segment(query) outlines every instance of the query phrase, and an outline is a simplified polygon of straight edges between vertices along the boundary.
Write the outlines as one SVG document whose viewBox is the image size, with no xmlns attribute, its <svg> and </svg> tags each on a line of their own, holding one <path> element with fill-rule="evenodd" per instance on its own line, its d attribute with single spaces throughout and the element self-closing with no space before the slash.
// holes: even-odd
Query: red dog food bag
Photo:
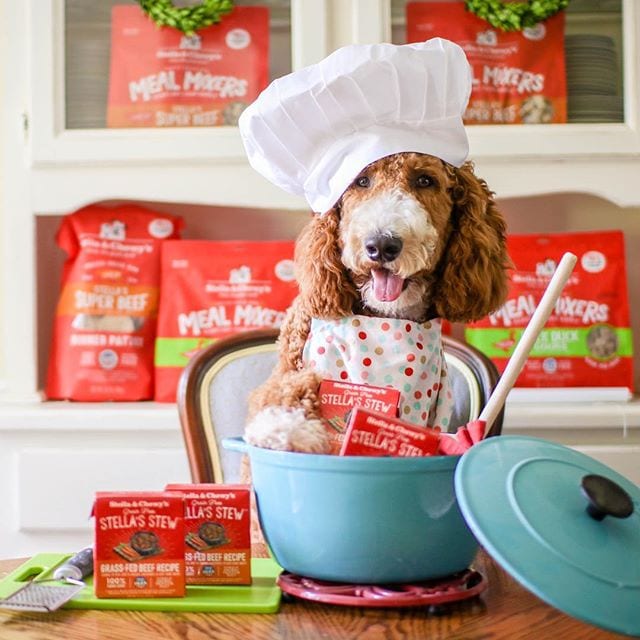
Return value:
<svg viewBox="0 0 640 640">
<path fill-rule="evenodd" d="M 545 326 L 542 330 L 516 383 L 517 387 L 626 387 L 633 390 L 632 358 L 633 354 L 627 287 L 623 233 L 618 231 L 585 232 L 537 235 L 512 235 L 508 237 L 508 248 L 515 265 L 506 302 L 497 312 L 465 328 L 466 340 L 493 359 L 501 373 L 504 368 L 543 294 L 562 255 L 568 251 L 577 255 L 578 261 Z"/>
<path fill-rule="evenodd" d="M 124 205 L 113 208 L 89 206 L 65 217 L 56 236 L 57 243 L 67 254 L 62 277 L 63 284 L 56 311 L 45 393 L 49 399 L 68 399 L 80 401 L 128 401 L 153 399 L 153 359 L 159 296 L 160 272 L 160 245 L 168 238 L 178 238 L 183 222 L 179 217 L 151 211 L 137 206 Z"/>
<path fill-rule="evenodd" d="M 178 381 L 182 371 L 192 355 L 217 339 L 247 330 L 280 326 L 297 290 L 293 272 L 294 241 L 225 241 L 183 240 L 164 243 L 162 253 L 162 289 L 155 354 L 156 381 L 155 400 L 162 402 L 175 402 Z"/>
<path fill-rule="evenodd" d="M 464 118 L 465 124 L 517 124 L 564 123 L 567 117 L 567 99 L 564 50 L 564 12 L 560 12 L 538 24 L 521 32 L 507 32 L 494 28 L 486 21 L 466 10 L 464 1 L 444 2 L 409 2 L 406 6 L 407 42 L 421 42 L 434 37 L 442 37 L 455 42 L 464 49 L 473 71 L 472 92 Z"/>
<path fill-rule="evenodd" d="M 183 597 L 185 592 L 184 529 L 184 500 L 182 494 L 166 492 L 97 492 L 93 509 L 95 521 L 94 567 L 94 589 L 97 598 Z"/>
<path fill-rule="evenodd" d="M 185 500 L 185 527 L 184 548 L 186 565 L 185 570 L 187 584 L 219 585 L 224 584 L 252 584 L 251 571 L 250 506 L 251 490 L 249 485 L 201 484 L 170 484 L 165 487 L 166 491 L 182 493 Z"/>
<path fill-rule="evenodd" d="M 240 114 L 268 84 L 269 36 L 269 9 L 263 6 L 238 6 L 222 17 L 221 22 L 202 29 L 190 37 L 171 27 L 158 28 L 138 6 L 117 5 L 112 8 L 112 28 L 111 61 L 107 121 L 108 127 L 156 127 L 236 125 Z"/>
</svg>

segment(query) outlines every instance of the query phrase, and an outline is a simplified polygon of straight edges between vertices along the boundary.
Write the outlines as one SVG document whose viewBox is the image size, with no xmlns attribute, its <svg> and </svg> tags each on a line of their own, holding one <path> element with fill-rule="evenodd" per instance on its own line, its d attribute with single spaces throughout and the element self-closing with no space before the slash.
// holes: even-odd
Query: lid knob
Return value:
<svg viewBox="0 0 640 640">
<path fill-rule="evenodd" d="M 604 476 L 593 474 L 588 474 L 583 477 L 581 481 L 581 488 L 583 495 L 588 499 L 588 503 L 586 510 L 589 515 L 596 520 L 600 521 L 608 515 L 619 518 L 626 518 L 630 516 L 634 509 L 633 503 L 628 493 L 616 483 Z"/>
</svg>

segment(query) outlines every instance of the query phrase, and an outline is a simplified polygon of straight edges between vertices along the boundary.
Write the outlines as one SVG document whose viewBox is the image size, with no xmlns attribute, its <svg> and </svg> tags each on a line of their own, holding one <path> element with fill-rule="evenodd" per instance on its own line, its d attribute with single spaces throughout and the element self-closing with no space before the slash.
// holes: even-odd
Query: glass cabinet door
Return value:
<svg viewBox="0 0 640 640">
<path fill-rule="evenodd" d="M 563 16 L 556 16 L 534 28 L 508 35 L 465 10 L 462 0 L 392 0 L 392 42 L 405 44 L 408 36 L 418 40 L 421 33 L 427 37 L 440 36 L 456 41 L 464 48 L 474 69 L 474 89 L 467 114 L 468 124 L 613 123 L 624 121 L 623 61 L 624 57 L 622 0 L 571 0 Z M 540 86 L 546 82 L 544 89 L 532 90 L 528 100 L 519 99 L 516 95 L 525 83 L 527 73 L 534 79 L 528 84 Z M 492 82 L 491 98 L 483 99 L 488 93 L 486 82 Z M 561 113 L 553 111 L 555 101 L 561 102 Z M 516 105 L 522 111 L 521 116 L 514 112 Z M 484 114 L 479 112 L 483 104 L 487 107 Z"/>
<path fill-rule="evenodd" d="M 174 29 L 160 29 L 142 13 L 135 0 L 28 0 L 28 8 L 24 12 L 29 50 L 30 105 L 25 117 L 29 135 L 31 164 L 35 167 L 74 165 L 108 166 L 153 162 L 190 162 L 201 163 L 242 162 L 245 157 L 236 123 L 240 112 L 252 99 L 249 91 L 220 116 L 213 107 L 188 120 L 177 110 L 168 121 L 141 119 L 125 124 L 111 118 L 110 76 L 113 72 L 122 73 L 128 62 L 143 68 L 150 54 L 162 71 L 170 49 L 157 46 L 119 57 L 117 64 L 112 64 L 113 10 L 136 10 L 147 37 L 157 42 L 159 31 L 172 32 L 179 42 L 170 55 L 197 49 L 199 38 L 181 38 L 181 32 Z M 263 87 L 271 80 L 325 56 L 329 51 L 330 0 L 235 0 L 234 5 L 244 16 L 255 10 L 268 13 L 260 22 L 260 40 L 269 44 L 259 49 L 253 36 L 247 40 L 247 29 L 226 29 L 224 45 L 241 51 L 249 41 L 250 61 L 238 62 L 255 77 L 256 66 L 260 69 L 258 86 Z M 242 75 L 205 70 L 191 85 L 180 85 L 164 66 L 164 76 L 155 71 L 137 76 L 139 92 L 198 86 L 196 82 L 211 83 L 246 80 Z M 238 10 L 222 17 L 222 24 L 241 19 Z M 120 30 L 119 41 L 137 34 L 127 31 L 126 26 Z M 126 81 L 120 88 L 121 95 L 133 90 Z M 203 47 L 202 53 L 215 57 L 216 49 Z M 181 113 L 198 111 L 187 107 Z M 269 53 L 259 56 L 268 47 Z"/>
<path fill-rule="evenodd" d="M 260 7 L 268 10 L 268 38 L 260 42 L 246 43 L 248 31 L 241 28 L 246 23 L 250 31 L 250 21 L 264 16 L 252 14 L 234 20 L 240 38 L 230 47 L 212 35 L 203 36 L 201 50 L 198 36 L 190 39 L 182 37 L 179 31 L 171 29 L 160 30 L 142 11 L 134 0 L 64 0 L 64 125 L 66 129 L 97 129 L 109 126 L 107 115 L 110 78 L 122 83 L 127 72 L 134 74 L 134 68 L 149 74 L 151 70 L 198 69 L 209 76 L 234 72 L 251 85 L 261 83 L 250 89 L 261 90 L 268 81 L 292 71 L 291 2 L 287 0 L 234 0 L 235 7 Z M 179 126 L 235 124 L 240 111 L 233 106 L 247 102 L 226 100 L 230 107 L 219 120 L 205 116 L 216 112 L 207 106 L 207 95 L 212 96 L 215 90 L 194 82 L 173 101 L 189 104 L 194 117 L 190 119 L 186 106 L 177 105 L 174 109 L 182 109 L 183 117 L 163 118 L 162 114 L 171 110 L 161 108 L 163 102 L 171 102 L 171 98 L 159 101 L 157 121 L 134 123 L 120 126 Z M 112 28 L 113 11 L 128 5 L 124 15 L 133 17 L 133 22 L 118 29 Z M 125 52 L 118 59 L 122 68 L 111 68 L 111 48 L 117 39 L 117 46 Z M 268 74 L 251 68 L 255 64 L 268 66 Z M 261 60 L 262 52 L 268 46 L 268 61 Z M 128 38 L 126 32 L 137 28 L 142 30 Z M 176 77 L 170 77 L 170 88 L 176 88 Z M 211 28 L 210 32 L 225 24 L 225 15 L 221 23 Z M 185 95 L 187 91 L 201 94 L 192 97 Z M 168 42 L 177 44 L 172 51 Z"/>
</svg>

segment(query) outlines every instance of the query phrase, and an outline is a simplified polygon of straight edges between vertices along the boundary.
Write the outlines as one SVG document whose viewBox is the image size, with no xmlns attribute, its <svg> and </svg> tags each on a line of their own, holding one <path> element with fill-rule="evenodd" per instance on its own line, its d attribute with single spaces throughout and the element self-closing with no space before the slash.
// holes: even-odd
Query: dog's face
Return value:
<svg viewBox="0 0 640 640">
<path fill-rule="evenodd" d="M 466 322 L 479 319 L 500 306 L 507 294 L 507 273 L 510 263 L 506 248 L 506 224 L 486 183 L 476 176 L 471 162 L 455 168 L 432 156 L 414 153 L 399 153 L 377 160 L 363 169 L 332 209 L 321 215 L 315 215 L 299 236 L 296 246 L 296 272 L 300 293 L 296 308 L 306 317 L 338 318 L 358 313 L 420 321 L 437 316 L 455 322 Z"/>
<path fill-rule="evenodd" d="M 340 201 L 339 241 L 342 261 L 359 291 L 365 308 L 376 315 L 417 320 L 421 319 L 429 302 L 428 298 L 434 270 L 439 261 L 451 231 L 453 173 L 443 161 L 432 156 L 414 153 L 401 153 L 383 158 L 367 166 L 344 193 Z"/>
</svg>

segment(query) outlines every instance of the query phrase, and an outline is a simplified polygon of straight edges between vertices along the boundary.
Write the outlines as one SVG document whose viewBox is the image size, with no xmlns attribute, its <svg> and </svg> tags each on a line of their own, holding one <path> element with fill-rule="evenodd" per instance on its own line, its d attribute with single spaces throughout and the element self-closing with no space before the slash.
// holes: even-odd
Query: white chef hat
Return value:
<svg viewBox="0 0 640 640">
<path fill-rule="evenodd" d="M 239 120 L 240 133 L 251 165 L 266 178 L 289 193 L 305 197 L 314 212 L 324 212 L 331 208 L 362 169 L 375 160 L 399 152 L 416 152 L 434 155 L 455 166 L 460 166 L 468 155 L 468 142 L 462 119 L 471 89 L 471 70 L 463 51 L 458 45 L 443 39 L 435 38 L 422 43 L 402 45 L 382 44 L 344 46 L 320 62 L 279 78 L 272 82 L 242 114 Z"/>
</svg>

